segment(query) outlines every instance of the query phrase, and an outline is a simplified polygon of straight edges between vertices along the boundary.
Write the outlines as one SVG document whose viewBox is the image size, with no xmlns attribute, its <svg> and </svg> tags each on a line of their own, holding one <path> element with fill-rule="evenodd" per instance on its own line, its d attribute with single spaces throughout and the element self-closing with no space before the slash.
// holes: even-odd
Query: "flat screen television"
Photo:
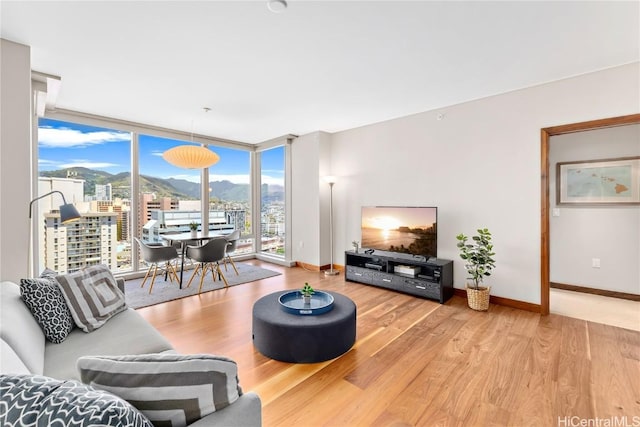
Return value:
<svg viewBox="0 0 640 427">
<path fill-rule="evenodd" d="M 373 207 L 362 207 L 361 222 L 361 248 L 367 249 L 381 250 L 423 256 L 427 259 L 431 257 L 437 257 L 437 207 L 404 207 L 377 206 Z"/>
</svg>

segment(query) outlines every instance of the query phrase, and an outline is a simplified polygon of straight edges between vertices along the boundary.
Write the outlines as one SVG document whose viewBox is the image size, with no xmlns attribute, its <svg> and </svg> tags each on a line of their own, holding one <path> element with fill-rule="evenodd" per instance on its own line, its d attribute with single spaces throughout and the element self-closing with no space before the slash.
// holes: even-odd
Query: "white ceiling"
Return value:
<svg viewBox="0 0 640 427">
<path fill-rule="evenodd" d="M 318 130 L 333 132 L 429 110 L 640 60 L 640 3 L 636 1 L 509 2 L 361 1 L 315 1 L 289 0 L 288 10 L 277 15 L 268 10 L 265 1 L 46 1 L 0 1 L 1 37 L 31 46 L 33 70 L 63 77 L 56 107 L 256 144 L 289 133 L 300 135 Z M 206 114 L 201 107 L 213 109 Z"/>
</svg>

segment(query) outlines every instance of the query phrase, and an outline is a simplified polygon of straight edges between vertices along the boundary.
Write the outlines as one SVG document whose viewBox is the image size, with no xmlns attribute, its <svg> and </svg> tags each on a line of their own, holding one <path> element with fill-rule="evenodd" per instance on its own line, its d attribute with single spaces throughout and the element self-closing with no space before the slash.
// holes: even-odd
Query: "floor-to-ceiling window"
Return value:
<svg viewBox="0 0 640 427">
<path fill-rule="evenodd" d="M 251 174 L 252 146 L 245 144 L 217 146 L 209 142 L 209 148 L 220 156 L 220 161 L 206 171 L 176 168 L 162 159 L 162 153 L 175 146 L 195 143 L 182 137 L 183 133 L 175 132 L 176 138 L 154 136 L 154 131 L 147 134 L 135 130 L 128 132 L 128 124 L 104 119 L 105 128 L 80 123 L 103 124 L 101 119 L 81 116 L 77 122 L 43 118 L 39 120 L 38 131 L 39 196 L 55 189 L 61 191 L 69 202 L 74 203 L 82 215 L 82 219 L 66 225 L 60 224 L 57 209 L 63 199 L 55 194 L 45 198 L 34 206 L 34 224 L 38 231 L 36 264 L 34 270 L 40 271 L 46 266 L 61 272 L 70 272 L 97 263 L 107 264 L 115 273 L 139 270 L 144 265 L 131 255 L 133 236 L 152 241 L 162 241 L 160 236 L 165 233 L 187 231 L 190 223 L 195 222 L 212 232 L 226 234 L 235 229 L 241 229 L 242 237 L 235 253 L 255 253 L 255 228 L 252 224 L 252 212 L 260 208 L 252 207 Z M 203 189 L 201 182 L 203 176 L 208 176 L 208 185 Z M 157 134 L 173 135 L 171 131 L 163 130 Z M 112 123 L 116 123 L 119 130 L 107 128 Z M 208 207 L 208 215 L 202 215 L 202 209 Z M 207 225 L 202 219 L 208 216 Z"/>
<path fill-rule="evenodd" d="M 139 154 L 138 229 L 137 234 L 143 241 L 156 242 L 163 242 L 162 235 L 169 233 L 188 232 L 190 223 L 197 223 L 200 230 L 203 228 L 201 212 L 201 169 L 185 169 L 176 167 L 165 161 L 162 155 L 166 150 L 181 145 L 189 144 L 189 142 L 147 135 L 139 135 Z"/>
<path fill-rule="evenodd" d="M 58 209 L 63 199 L 58 193 L 45 197 L 38 202 L 37 215 L 33 215 L 38 243 L 38 251 L 35 257 L 35 268 L 38 272 L 47 267 L 60 273 L 73 272 L 90 265 L 106 264 L 115 272 L 131 271 L 132 267 L 130 247 L 131 241 L 130 219 L 131 207 L 131 133 L 105 128 L 42 118 L 38 121 L 38 196 L 53 191 L 62 191 L 67 202 L 74 204 L 83 217 L 67 225 L 61 224 Z"/>
<path fill-rule="evenodd" d="M 284 145 L 260 151 L 260 228 L 261 252 L 284 257 L 285 255 L 285 226 L 286 222 L 285 193 L 285 158 L 286 152 Z"/>
<path fill-rule="evenodd" d="M 250 184 L 251 172 L 250 152 L 246 150 L 241 150 L 225 147 L 209 147 L 221 157 L 218 162 L 209 168 L 209 221 L 213 230 L 222 228 L 221 232 L 226 234 L 236 229 L 241 230 L 241 237 L 236 246 L 235 255 L 255 252 L 252 222 L 251 186 Z"/>
</svg>

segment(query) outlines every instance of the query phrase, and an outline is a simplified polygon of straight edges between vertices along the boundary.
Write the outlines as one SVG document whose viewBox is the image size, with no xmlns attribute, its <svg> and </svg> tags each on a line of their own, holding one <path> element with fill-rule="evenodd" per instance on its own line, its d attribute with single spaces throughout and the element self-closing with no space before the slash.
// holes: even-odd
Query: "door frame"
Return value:
<svg viewBox="0 0 640 427">
<path fill-rule="evenodd" d="M 550 308 L 550 240 L 549 231 L 550 227 L 549 212 L 550 208 L 549 157 L 549 151 L 550 137 L 560 135 L 590 130 L 634 124 L 640 124 L 640 114 L 621 116 L 550 127 L 541 129 L 541 233 L 541 314 L 548 315 Z"/>
</svg>

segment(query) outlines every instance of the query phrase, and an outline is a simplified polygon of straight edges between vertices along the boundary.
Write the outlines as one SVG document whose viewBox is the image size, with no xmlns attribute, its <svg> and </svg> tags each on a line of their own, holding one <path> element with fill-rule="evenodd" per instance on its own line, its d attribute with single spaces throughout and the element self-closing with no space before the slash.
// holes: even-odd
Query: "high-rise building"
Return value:
<svg viewBox="0 0 640 427">
<path fill-rule="evenodd" d="M 39 177 L 39 195 L 55 190 L 62 191 L 67 202 L 75 204 L 81 214 L 81 218 L 65 225 L 61 225 L 58 207 L 62 202 L 60 195 L 55 195 L 41 199 L 38 206 L 40 214 L 33 218 L 41 218 L 37 221 L 39 233 L 39 266 L 40 270 L 46 267 L 53 269 L 61 274 L 73 272 L 90 265 L 105 264 L 115 272 L 117 267 L 118 222 L 121 221 L 128 233 L 128 212 L 123 212 L 123 205 L 121 201 L 114 206 L 110 184 L 96 186 L 96 201 L 83 202 L 85 180 L 73 178 Z M 120 215 L 127 218 L 120 219 Z"/>
<path fill-rule="evenodd" d="M 138 227 L 139 226 L 138 235 L 142 235 L 143 226 L 153 218 L 151 212 L 154 210 L 179 210 L 179 202 L 177 199 L 173 199 L 169 197 L 158 197 L 152 193 L 144 193 L 140 195 L 140 203 Z"/>
<path fill-rule="evenodd" d="M 112 199 L 112 184 L 108 183 L 108 184 L 101 185 L 103 184 L 96 184 L 95 187 L 95 200 L 98 201 L 111 201 Z"/>
<path fill-rule="evenodd" d="M 190 223 L 194 222 L 198 224 L 200 230 L 203 230 L 201 212 L 197 211 L 169 210 L 153 210 L 151 213 L 151 219 L 144 224 L 141 235 L 142 241 L 157 242 L 163 241 L 160 236 L 166 233 L 179 232 L 188 232 Z M 243 210 L 213 211 L 209 211 L 209 223 L 206 229 L 210 232 L 215 233 L 226 234 L 236 229 L 244 231 L 246 212 Z"/>
<path fill-rule="evenodd" d="M 60 274 L 73 272 L 88 266 L 99 264 L 104 264 L 115 271 L 117 267 L 117 213 L 83 213 L 81 218 L 63 226 L 60 222 L 59 212 L 44 213 L 45 230 L 44 237 L 44 260 L 45 266 L 54 270 Z"/>
</svg>

